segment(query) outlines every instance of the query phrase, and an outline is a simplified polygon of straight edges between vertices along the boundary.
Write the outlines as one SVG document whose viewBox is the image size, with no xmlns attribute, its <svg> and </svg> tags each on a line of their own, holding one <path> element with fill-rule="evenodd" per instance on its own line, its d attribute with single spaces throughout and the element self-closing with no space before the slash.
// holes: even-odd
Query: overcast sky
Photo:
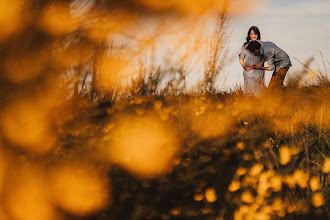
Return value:
<svg viewBox="0 0 330 220">
<path fill-rule="evenodd" d="M 232 32 L 228 46 L 229 52 L 224 71 L 219 78 L 218 87 L 221 90 L 232 89 L 243 84 L 243 70 L 238 60 L 238 55 L 242 45 L 245 41 L 248 30 L 251 26 L 257 26 L 261 32 L 262 41 L 271 41 L 288 53 L 291 59 L 293 65 L 287 74 L 293 76 L 295 72 L 299 71 L 304 67 L 297 60 L 304 62 L 311 57 L 315 58 L 311 66 L 314 71 L 325 73 L 324 64 L 320 52 L 322 53 L 326 66 L 328 75 L 330 79 L 330 0 L 247 0 L 242 2 L 242 0 L 237 0 L 233 10 L 237 12 L 232 15 L 228 31 Z M 169 38 L 160 44 L 166 47 L 157 46 L 161 48 L 158 52 L 166 55 L 165 50 L 178 50 L 173 42 L 172 38 Z M 90 8 L 93 4 L 94 0 L 76 0 L 75 3 L 79 5 L 76 11 L 81 12 Z M 137 29 L 131 30 L 144 33 L 153 28 L 152 22 L 146 20 L 144 24 L 139 25 Z M 184 31 L 186 27 L 180 23 L 167 18 L 166 21 L 170 23 L 173 22 L 174 34 L 179 35 L 181 29 Z M 190 79 L 192 83 L 200 79 L 202 75 L 197 73 L 201 72 L 196 61 L 194 68 L 195 72 Z M 268 86 L 272 73 L 271 71 L 265 71 L 265 85 Z M 244 11 L 249 12 L 243 15 L 238 15 Z M 119 40 L 117 43 L 121 45 L 123 42 Z M 254 8 L 258 8 L 253 11 L 249 11 Z M 255 7 L 257 3 L 260 7 Z M 178 26 L 179 30 L 174 29 Z M 198 26 L 192 29 L 198 29 Z M 167 36 L 163 33 L 162 36 Z"/>
<path fill-rule="evenodd" d="M 229 87 L 234 87 L 236 84 L 241 85 L 243 82 L 242 68 L 238 61 L 238 55 L 241 47 L 245 39 L 248 29 L 254 25 L 258 27 L 261 32 L 262 41 L 271 41 L 288 53 L 291 59 L 293 65 L 287 74 L 293 74 L 293 72 L 302 69 L 302 65 L 294 59 L 294 57 L 302 62 L 306 61 L 309 57 L 316 57 L 311 67 L 317 71 L 319 66 L 322 72 L 325 73 L 323 62 L 320 54 L 320 50 L 325 60 L 328 76 L 330 76 L 330 0 L 272 0 L 267 3 L 263 9 L 251 14 L 233 17 L 229 28 L 232 32 L 230 46 L 229 44 L 230 51 L 224 76 L 227 81 L 220 86 Z M 265 80 L 265 84 L 268 85 L 272 73 L 266 70 Z"/>
</svg>

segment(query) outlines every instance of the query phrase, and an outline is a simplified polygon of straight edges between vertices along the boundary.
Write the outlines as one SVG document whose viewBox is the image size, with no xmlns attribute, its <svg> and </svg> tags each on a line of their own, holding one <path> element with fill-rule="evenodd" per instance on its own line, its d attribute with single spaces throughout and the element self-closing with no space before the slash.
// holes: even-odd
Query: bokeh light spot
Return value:
<svg viewBox="0 0 330 220">
<path fill-rule="evenodd" d="M 163 124 L 156 118 L 144 116 L 146 117 L 130 117 L 117 121 L 118 126 L 111 135 L 113 140 L 109 148 L 108 156 L 110 160 L 122 166 L 134 174 L 141 176 L 153 176 L 162 174 L 170 169 L 179 146 L 179 141 L 171 129 Z"/>
</svg>

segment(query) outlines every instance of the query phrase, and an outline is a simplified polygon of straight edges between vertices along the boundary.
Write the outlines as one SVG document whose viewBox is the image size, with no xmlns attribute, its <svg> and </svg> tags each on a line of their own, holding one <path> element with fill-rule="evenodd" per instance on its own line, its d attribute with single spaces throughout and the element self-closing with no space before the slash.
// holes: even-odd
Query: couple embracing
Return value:
<svg viewBox="0 0 330 220">
<path fill-rule="evenodd" d="M 244 83 L 244 87 L 243 91 L 245 95 L 259 96 L 263 92 L 265 88 L 264 83 L 264 74 L 265 70 L 273 71 L 272 77 L 268 87 L 271 88 L 279 88 L 283 86 L 283 82 L 287 72 L 292 65 L 289 57 L 287 53 L 280 48 L 276 46 L 273 42 L 261 41 L 261 37 L 259 29 L 255 26 L 252 26 L 249 30 L 246 39 L 246 41 L 243 45 L 241 51 L 239 55 L 239 61 L 243 68 Z M 267 61 L 268 67 L 264 67 L 264 62 Z"/>
</svg>

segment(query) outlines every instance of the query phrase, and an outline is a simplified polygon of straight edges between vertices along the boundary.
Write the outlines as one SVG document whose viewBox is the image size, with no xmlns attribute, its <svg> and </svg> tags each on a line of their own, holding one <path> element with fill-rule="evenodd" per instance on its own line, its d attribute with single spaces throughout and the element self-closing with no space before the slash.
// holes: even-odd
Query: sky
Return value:
<svg viewBox="0 0 330 220">
<path fill-rule="evenodd" d="M 219 87 L 230 88 L 242 85 L 243 81 L 242 67 L 238 61 L 238 57 L 241 47 L 245 40 L 248 30 L 252 26 L 257 26 L 261 33 L 261 41 L 271 41 L 289 54 L 293 66 L 289 70 L 288 75 L 294 75 L 295 72 L 300 70 L 304 67 L 297 60 L 304 63 L 309 58 L 314 57 L 314 60 L 310 67 L 315 71 L 325 73 L 325 68 L 327 68 L 328 77 L 330 78 L 330 0 L 269 0 L 262 8 L 251 14 L 246 14 L 239 16 L 232 16 L 229 29 L 232 33 L 228 47 L 229 49 L 229 54 L 228 58 L 222 79 L 226 80 L 221 82 Z M 270 80 L 272 73 L 271 71 L 265 71 L 265 85 L 267 86 Z M 323 59 L 326 64 L 324 69 Z"/>
<path fill-rule="evenodd" d="M 317 72 L 327 73 L 330 80 L 330 0 L 230 0 L 236 3 L 232 12 L 227 32 L 231 33 L 230 40 L 227 44 L 228 54 L 224 69 L 217 81 L 219 90 L 231 90 L 243 85 L 243 70 L 238 60 L 238 55 L 247 35 L 248 29 L 252 26 L 257 26 L 261 33 L 261 41 L 271 41 L 286 52 L 291 58 L 292 66 L 287 74 L 287 78 L 302 70 L 303 66 L 300 62 L 304 63 L 310 58 L 315 58 L 310 68 Z M 179 46 L 189 45 L 189 40 L 194 41 L 194 36 L 189 34 L 189 30 L 194 29 L 200 32 L 199 26 L 195 24 L 195 20 L 178 21 L 170 16 L 165 19 L 168 24 L 165 29 L 164 33 L 160 35 L 162 39 L 157 46 L 158 50 L 157 58 L 164 56 L 168 58 L 168 54 L 183 51 Z M 132 35 L 136 37 L 145 35 L 150 37 L 157 26 L 157 20 L 163 22 L 162 19 L 156 16 L 155 19 L 146 19 L 134 27 L 124 28 L 126 35 L 118 35 L 118 39 L 111 35 L 109 42 L 120 47 L 127 40 L 124 36 Z M 202 77 L 201 71 L 203 61 L 199 55 L 196 60 L 191 61 L 193 68 L 191 72 L 188 84 L 192 85 Z M 80 13 L 88 10 L 96 0 L 77 0 L 74 2 L 80 5 L 76 10 Z M 265 71 L 265 85 L 268 86 L 272 73 L 271 71 Z M 180 40 L 171 39 L 173 36 L 179 38 L 182 32 L 187 39 L 183 44 Z M 128 39 L 130 48 L 138 47 L 133 44 L 134 40 Z M 171 61 L 177 61 L 177 56 L 170 55 Z M 214 24 L 211 28 L 207 27 L 213 34 Z M 212 25 L 214 22 L 214 17 L 209 19 Z M 307 77 L 307 83 L 313 82 Z"/>
</svg>

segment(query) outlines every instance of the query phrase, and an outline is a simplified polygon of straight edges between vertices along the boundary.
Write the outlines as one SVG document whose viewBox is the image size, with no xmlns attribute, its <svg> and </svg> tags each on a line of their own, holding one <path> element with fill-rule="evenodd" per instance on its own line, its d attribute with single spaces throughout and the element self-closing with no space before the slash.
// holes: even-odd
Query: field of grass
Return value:
<svg viewBox="0 0 330 220">
<path fill-rule="evenodd" d="M 239 88 L 230 92 L 219 92 L 216 83 L 221 78 L 228 53 L 227 43 L 230 39 L 228 5 L 230 1 L 225 0 L 216 15 L 204 16 L 209 4 L 219 1 L 171 1 L 157 5 L 150 1 L 99 1 L 61 1 L 45 0 L 41 1 L 1 0 L 0 5 L 7 10 L 0 17 L 0 55 L 0 220 L 50 220 L 93 219 L 97 220 L 120 219 L 253 219 L 330 219 L 330 85 L 327 76 L 309 69 L 312 59 L 306 62 L 301 73 L 292 76 L 283 90 L 267 91 L 259 97 L 246 97 Z M 167 39 L 175 49 L 163 53 L 157 46 Z M 187 88 L 193 74 L 201 75 L 191 90 Z M 309 81 L 303 86 L 303 80 L 308 76 L 319 79 Z M 140 31 L 151 23 L 151 30 Z"/>
<path fill-rule="evenodd" d="M 298 219 L 329 219 L 330 192 L 330 131 L 330 88 L 327 80 L 318 85 L 302 87 L 289 85 L 282 90 L 266 92 L 259 97 L 245 97 L 240 90 L 229 93 L 204 92 L 175 95 L 141 95 L 135 94 L 113 100 L 105 98 L 96 101 L 85 95 L 58 102 L 50 101 L 48 96 L 41 96 L 33 102 L 27 99 L 13 101 L 2 110 L 1 117 L 1 141 L 0 184 L 2 205 L 0 215 L 2 219 L 23 219 L 27 217 L 35 219 Z"/>
<path fill-rule="evenodd" d="M 43 99 L 36 102 L 16 101 L 2 111 L 2 132 L 0 172 L 0 184 L 2 205 L 0 215 L 2 219 L 23 219 L 27 216 L 34 219 L 221 219 L 328 219 L 330 196 L 330 113 L 330 88 L 327 81 L 316 86 L 297 87 L 289 85 L 280 91 L 268 91 L 258 98 L 243 96 L 240 90 L 230 93 L 205 92 L 176 95 L 135 95 L 114 100 L 100 99 L 94 102 L 88 97 L 79 97 L 56 104 Z M 52 111 L 46 111 L 51 105 Z"/>
<path fill-rule="evenodd" d="M 93 219 L 251 219 L 328 219 L 330 194 L 329 185 L 330 142 L 329 124 L 330 90 L 329 86 L 320 85 L 300 88 L 287 86 L 283 91 L 275 93 L 269 92 L 259 98 L 245 97 L 238 91 L 231 93 L 209 93 L 169 96 L 133 97 L 127 100 L 121 100 L 81 106 L 64 133 L 63 142 L 71 140 L 68 149 L 73 155 L 82 153 L 82 143 L 90 142 L 83 151 L 91 151 L 89 158 L 101 163 L 105 160 L 111 164 L 108 168 L 109 179 L 111 186 L 111 201 L 106 209 L 92 216 Z"/>
</svg>

